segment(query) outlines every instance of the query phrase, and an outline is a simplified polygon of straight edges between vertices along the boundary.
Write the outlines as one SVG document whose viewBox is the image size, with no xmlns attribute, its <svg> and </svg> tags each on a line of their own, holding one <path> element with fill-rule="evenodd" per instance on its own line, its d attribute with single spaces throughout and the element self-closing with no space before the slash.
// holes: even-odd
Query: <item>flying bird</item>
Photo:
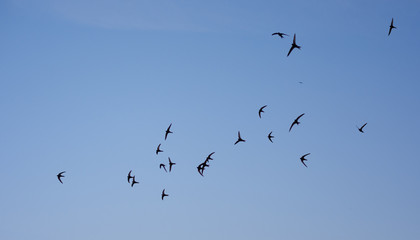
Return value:
<svg viewBox="0 0 420 240">
<path fill-rule="evenodd" d="M 66 172 L 64 171 L 62 172 L 60 172 L 57 176 L 57 177 L 61 184 L 62 183 L 63 184 L 62 180 L 61 179 L 62 177 L 66 177 L 62 174 Z"/>
<path fill-rule="evenodd" d="M 302 163 L 306 168 L 308 166 L 303 162 L 306 161 L 308 160 L 304 158 L 309 155 L 310 155 L 310 153 L 306 153 L 308 154 L 303 155 L 300 159 Z"/>
<path fill-rule="evenodd" d="M 264 105 L 264 106 L 260 108 L 258 113 L 260 118 L 261 118 L 261 113 L 265 112 L 264 111 L 263 109 L 268 106 L 266 105 Z"/>
<path fill-rule="evenodd" d="M 396 28 L 395 29 L 397 28 L 393 25 L 393 17 L 391 23 L 389 27 L 389 30 L 388 37 L 391 33 L 392 29 Z"/>
<path fill-rule="evenodd" d="M 177 164 L 175 162 L 174 164 L 168 156 L 169 162 L 169 172 L 171 172 L 172 166 Z"/>
<path fill-rule="evenodd" d="M 365 123 L 362 127 L 358 128 L 359 132 L 364 133 L 363 129 L 366 125 L 368 123 Z"/>
<path fill-rule="evenodd" d="M 284 33 L 276 32 L 272 34 L 272 36 L 277 35 L 282 38 L 284 38 L 284 36 L 290 36 Z"/>
<path fill-rule="evenodd" d="M 172 125 L 172 123 L 171 123 L 165 132 L 165 140 L 166 140 L 169 133 L 174 133 L 170 131 L 170 129 Z"/>
<path fill-rule="evenodd" d="M 301 123 L 298 121 L 305 113 L 304 113 L 302 114 L 295 119 L 289 129 L 289 133 L 290 132 L 292 128 L 295 124 L 298 125 Z"/>
<path fill-rule="evenodd" d="M 166 173 L 167 171 L 165 166 L 166 165 L 161 163 L 159 167 L 161 170 L 162 166 Z"/>
<path fill-rule="evenodd" d="M 162 201 L 163 200 L 165 196 L 170 196 L 167 194 L 165 194 L 165 189 L 163 189 L 161 196 Z"/>
<path fill-rule="evenodd" d="M 268 136 L 269 141 L 273 143 L 272 138 L 274 138 L 274 136 L 272 136 L 272 132 L 270 132 Z"/>
<path fill-rule="evenodd" d="M 296 48 L 300 49 L 302 47 L 296 44 L 296 34 L 294 34 L 293 42 L 291 47 L 287 55 L 288 56 L 289 56 L 293 49 Z"/>
<path fill-rule="evenodd" d="M 133 187 L 135 183 L 136 184 L 140 183 L 135 180 L 135 176 L 131 177 L 133 178 L 131 185 L 131 187 Z"/>
<path fill-rule="evenodd" d="M 216 152 L 211 152 L 213 153 L 210 153 L 207 157 L 205 161 L 208 162 L 206 161 L 213 160 L 213 158 L 211 156 Z"/>
<path fill-rule="evenodd" d="M 200 164 L 201 165 L 197 166 L 197 169 L 200 175 L 203 176 L 204 167 Z"/>
<path fill-rule="evenodd" d="M 233 144 L 235 145 L 240 142 L 245 142 L 245 140 L 241 138 L 240 133 L 240 131 L 238 131 L 238 140 Z"/>
<path fill-rule="evenodd" d="M 164 152 L 161 150 L 160 149 L 161 144 L 159 144 L 156 150 L 156 154 L 157 156 L 159 152 Z"/>
<path fill-rule="evenodd" d="M 128 183 L 130 183 L 130 179 L 134 177 L 132 176 L 131 175 L 132 170 L 130 170 L 127 176 Z"/>
</svg>

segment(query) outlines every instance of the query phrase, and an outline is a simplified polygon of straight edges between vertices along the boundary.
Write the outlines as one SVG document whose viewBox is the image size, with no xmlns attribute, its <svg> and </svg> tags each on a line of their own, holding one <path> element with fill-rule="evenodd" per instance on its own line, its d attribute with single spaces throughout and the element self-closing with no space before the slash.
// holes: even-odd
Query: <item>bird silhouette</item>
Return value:
<svg viewBox="0 0 420 240">
<path fill-rule="evenodd" d="M 245 140 L 241 138 L 240 133 L 240 131 L 238 131 L 238 140 L 233 144 L 235 145 L 240 142 L 245 142 Z"/>
<path fill-rule="evenodd" d="M 296 34 L 294 34 L 293 42 L 291 47 L 287 55 L 288 56 L 289 56 L 293 49 L 296 48 L 300 49 L 302 47 L 296 44 Z"/>
<path fill-rule="evenodd" d="M 166 164 L 161 163 L 159 167 L 161 170 L 162 166 L 166 173 L 167 171 L 165 165 Z"/>
<path fill-rule="evenodd" d="M 305 113 L 304 113 L 300 115 L 293 121 L 293 122 L 289 129 L 289 133 L 290 132 L 292 128 L 295 124 L 298 125 L 301 123 L 298 121 Z"/>
<path fill-rule="evenodd" d="M 131 185 L 131 187 L 133 187 L 135 183 L 136 184 L 140 183 L 135 180 L 135 176 L 133 176 L 132 179 L 133 179 Z"/>
<path fill-rule="evenodd" d="M 130 183 L 130 179 L 131 179 L 134 177 L 132 176 L 131 175 L 132 170 L 130 170 L 127 176 L 128 183 Z"/>
<path fill-rule="evenodd" d="M 160 149 L 161 144 L 159 144 L 156 150 L 156 154 L 157 156 L 159 152 L 164 152 L 161 150 Z"/>
<path fill-rule="evenodd" d="M 359 132 L 364 133 L 363 129 L 366 125 L 368 123 L 366 123 L 361 127 L 360 128 L 358 127 Z"/>
<path fill-rule="evenodd" d="M 172 125 L 172 123 L 171 123 L 165 132 L 165 140 L 166 140 L 169 133 L 174 133 L 170 131 L 170 129 Z"/>
<path fill-rule="evenodd" d="M 206 161 L 213 160 L 213 158 L 211 156 L 216 152 L 213 152 L 211 153 L 207 156 Z"/>
<path fill-rule="evenodd" d="M 198 167 L 197 165 L 197 169 L 200 175 L 203 176 L 205 176 L 203 174 L 204 168 L 202 164 L 201 163 Z"/>
<path fill-rule="evenodd" d="M 284 36 L 290 36 L 284 33 L 276 32 L 272 34 L 272 36 L 277 35 L 282 38 L 284 38 Z"/>
<path fill-rule="evenodd" d="M 62 174 L 66 172 L 64 171 L 62 172 L 60 172 L 57 176 L 57 177 L 61 184 L 62 183 L 63 184 L 62 180 L 61 179 L 62 177 L 66 177 Z"/>
<path fill-rule="evenodd" d="M 300 157 L 300 159 L 302 163 L 306 168 L 308 166 L 303 162 L 306 161 L 308 160 L 304 158 L 309 155 L 311 154 L 309 153 L 306 154 Z"/>
<path fill-rule="evenodd" d="M 161 196 L 162 201 L 163 200 L 165 196 L 170 196 L 167 194 L 165 194 L 165 189 L 163 189 Z"/>
<path fill-rule="evenodd" d="M 264 106 L 260 108 L 258 114 L 259 114 L 259 118 L 261 118 L 261 113 L 265 112 L 262 110 L 266 107 L 268 106 L 266 105 L 264 105 Z"/>
<path fill-rule="evenodd" d="M 272 136 L 272 132 L 270 132 L 268 136 L 269 141 L 273 143 L 272 138 L 274 138 L 274 136 Z"/>
<path fill-rule="evenodd" d="M 173 162 L 172 162 L 170 158 L 168 156 L 169 164 L 169 172 L 171 172 L 172 166 L 177 164 Z"/>
<path fill-rule="evenodd" d="M 396 28 L 395 29 L 397 28 L 393 25 L 393 17 L 391 23 L 389 27 L 389 30 L 388 37 L 391 33 L 392 29 Z"/>
</svg>

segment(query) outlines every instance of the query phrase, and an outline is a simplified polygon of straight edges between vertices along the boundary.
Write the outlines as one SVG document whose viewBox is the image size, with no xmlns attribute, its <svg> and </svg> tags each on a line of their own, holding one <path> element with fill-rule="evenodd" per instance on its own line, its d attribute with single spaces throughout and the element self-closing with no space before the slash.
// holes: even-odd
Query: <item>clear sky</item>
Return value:
<svg viewBox="0 0 420 240">
<path fill-rule="evenodd" d="M 348 240 L 352 239 L 413 240 L 420 236 L 420 191 L 419 187 L 420 99 L 420 1 L 355 1 L 351 0 L 303 1 L 187 1 L 82 0 L 58 1 L 0 0 L 0 240 L 91 239 L 239 239 Z M 195 167 L 214 151 L 213 159 L 201 178 Z M 166 173 L 158 166 L 170 157 L 176 164 L 171 173 Z M 130 169 L 140 183 L 131 188 L 125 179 Z M 296 49 L 286 58 L 294 32 L 301 50 Z M 301 124 L 288 133 L 289 125 L 302 112 Z M 164 131 L 171 122 L 173 133 L 164 141 Z M 298 158 L 309 152 L 306 169 Z M 396 28 L 388 37 L 388 27 L 393 17 Z M 56 174 L 66 170 L 62 185 L 58 182 Z M 235 145 L 238 130 L 246 142 Z M 292 36 L 281 39 L 272 32 L 283 32 Z M 163 202 L 159 197 L 164 187 L 169 195 Z M 260 120 L 257 110 L 264 105 L 268 105 Z M 164 152 L 156 156 L 155 149 L 160 142 Z M 356 129 L 367 121 L 364 135 Z M 272 130 L 274 143 L 268 142 L 267 135 Z"/>
</svg>

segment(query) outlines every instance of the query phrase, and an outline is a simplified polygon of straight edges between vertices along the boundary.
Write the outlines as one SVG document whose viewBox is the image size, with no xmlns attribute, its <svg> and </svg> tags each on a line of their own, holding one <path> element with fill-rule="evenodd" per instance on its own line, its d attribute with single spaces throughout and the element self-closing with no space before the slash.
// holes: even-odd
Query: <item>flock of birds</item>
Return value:
<svg viewBox="0 0 420 240">
<path fill-rule="evenodd" d="M 197 166 L 197 170 L 200 175 L 204 177 L 204 170 L 210 166 L 209 163 L 213 159 L 212 156 L 216 152 L 213 152 L 208 155 L 204 161 Z M 132 187 L 136 184 L 140 183 L 135 179 L 135 175 L 131 176 L 132 170 L 130 170 L 127 176 L 127 181 Z M 294 34 L 293 41 L 287 55 L 288 57 L 295 48 L 300 49 L 302 47 L 296 44 L 296 34 Z M 294 120 L 290 126 L 289 131 L 290 132 L 294 126 L 300 124 L 299 120 L 303 117 L 305 113 L 303 113 Z M 171 131 L 172 123 L 166 128 L 164 139 L 167 140 L 169 134 L 174 133 Z M 234 144 L 235 145 L 242 142 L 246 142 L 246 140 L 241 137 L 240 131 L 238 131 L 237 139 Z M 304 161 L 307 161 L 306 157 L 312 153 L 306 153 L 299 158 L 301 162 L 306 168 L 307 166 Z M 389 27 L 388 36 L 391 34 L 392 30 L 397 28 L 393 25 L 394 21 L 392 17 L 391 23 Z M 261 118 L 267 105 L 264 105 L 259 109 L 258 114 L 259 118 Z M 57 175 L 59 182 L 63 184 L 62 178 L 66 176 L 62 175 L 66 172 L 64 170 Z M 276 32 L 271 35 L 273 36 L 277 35 L 281 38 L 290 35 L 280 32 Z M 169 172 L 171 172 L 173 167 L 176 163 L 172 162 L 169 156 L 168 158 L 169 163 Z M 364 133 L 363 129 L 368 123 L 364 123 L 361 127 L 356 126 L 359 132 Z M 267 136 L 269 141 L 273 143 L 273 139 L 274 137 L 271 131 Z M 161 144 L 159 144 L 155 152 L 157 156 L 160 152 L 164 152 L 161 149 Z M 160 162 L 159 168 L 167 172 L 166 165 Z M 163 189 L 161 195 L 162 200 L 169 195 L 165 193 L 165 189 Z"/>
</svg>

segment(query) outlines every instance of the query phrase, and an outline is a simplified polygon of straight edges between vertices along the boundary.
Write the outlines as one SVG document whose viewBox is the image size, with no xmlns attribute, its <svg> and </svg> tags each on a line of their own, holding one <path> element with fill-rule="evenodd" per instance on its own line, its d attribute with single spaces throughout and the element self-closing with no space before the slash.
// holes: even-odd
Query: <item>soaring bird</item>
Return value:
<svg viewBox="0 0 420 240">
<path fill-rule="evenodd" d="M 306 161 L 308 160 L 304 158 L 309 155 L 311 154 L 309 153 L 306 154 L 301 157 L 300 158 L 301 161 L 304 166 L 307 167 L 307 165 L 303 162 Z"/>
<path fill-rule="evenodd" d="M 133 178 L 131 185 L 131 187 L 133 187 L 135 183 L 136 184 L 140 183 L 135 180 L 135 176 L 131 177 Z"/>
<path fill-rule="evenodd" d="M 172 125 L 172 123 L 171 123 L 165 132 L 165 140 L 166 140 L 169 133 L 174 133 L 170 131 L 170 129 Z"/>
<path fill-rule="evenodd" d="M 263 109 L 268 106 L 266 105 L 264 105 L 264 106 L 260 108 L 258 113 L 260 118 L 261 118 L 261 113 L 265 112 L 263 110 Z"/>
<path fill-rule="evenodd" d="M 161 170 L 162 166 L 166 173 L 167 171 L 165 166 L 166 165 L 161 163 L 159 167 Z"/>
<path fill-rule="evenodd" d="M 62 172 L 60 172 L 57 176 L 57 177 L 61 184 L 62 183 L 63 184 L 62 180 L 61 179 L 62 177 L 66 177 L 62 174 L 66 172 L 64 171 Z"/>
<path fill-rule="evenodd" d="M 290 132 L 292 128 L 295 124 L 299 125 L 300 123 L 298 120 L 306 113 L 302 113 L 304 114 L 299 115 L 293 122 L 289 129 L 289 133 Z"/>
<path fill-rule="evenodd" d="M 393 28 L 395 28 L 396 30 L 396 28 L 393 24 L 393 17 L 391 23 L 389 27 L 389 31 L 388 36 L 390 35 Z"/>
<path fill-rule="evenodd" d="M 240 131 L 238 131 L 238 140 L 233 144 L 235 145 L 240 142 L 245 142 L 245 140 L 241 138 L 240 133 Z"/>
<path fill-rule="evenodd" d="M 213 153 L 210 153 L 207 157 L 205 161 L 213 160 L 213 158 L 211 156 L 216 152 L 211 152 Z"/>
<path fill-rule="evenodd" d="M 170 196 L 167 194 L 165 194 L 165 189 L 163 189 L 161 196 L 162 201 L 163 200 L 165 196 Z"/>
<path fill-rule="evenodd" d="M 130 183 L 130 179 L 131 179 L 134 177 L 132 176 L 131 175 L 132 170 L 130 170 L 127 176 L 128 183 Z"/>
<path fill-rule="evenodd" d="M 282 38 L 284 38 L 284 36 L 290 36 L 284 33 L 276 32 L 272 34 L 272 36 L 277 35 Z"/>
<path fill-rule="evenodd" d="M 368 123 L 366 123 L 361 127 L 360 128 L 358 127 L 359 132 L 364 133 L 363 129 L 366 125 Z"/>
<path fill-rule="evenodd" d="M 300 49 L 302 47 L 296 44 L 296 34 L 294 34 L 293 42 L 291 47 L 287 55 L 288 56 L 289 56 L 293 49 L 296 48 Z"/>
<path fill-rule="evenodd" d="M 273 138 L 275 137 L 273 135 L 272 137 L 272 132 L 270 132 L 268 136 L 269 141 L 272 142 L 273 142 L 272 139 Z"/>
<path fill-rule="evenodd" d="M 160 149 L 161 144 L 159 144 L 156 150 L 156 154 L 157 156 L 159 152 L 164 152 L 161 150 Z"/>
<path fill-rule="evenodd" d="M 170 158 L 168 156 L 169 162 L 169 172 L 171 172 L 172 166 L 177 164 L 173 162 L 172 162 Z"/>
</svg>

